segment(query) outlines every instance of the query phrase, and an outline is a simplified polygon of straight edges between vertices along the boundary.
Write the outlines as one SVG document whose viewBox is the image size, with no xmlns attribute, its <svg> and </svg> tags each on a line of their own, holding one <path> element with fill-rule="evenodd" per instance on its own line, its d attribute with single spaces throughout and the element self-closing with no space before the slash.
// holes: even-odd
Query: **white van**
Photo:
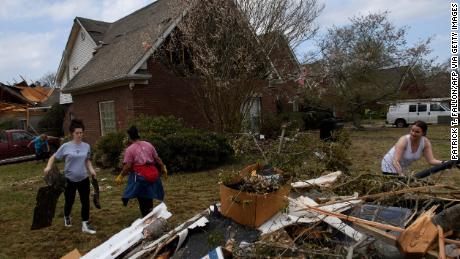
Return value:
<svg viewBox="0 0 460 259">
<path fill-rule="evenodd" d="M 448 98 L 440 98 L 436 100 L 428 99 L 403 100 L 393 105 L 390 105 L 386 118 L 386 123 L 389 124 L 395 125 L 398 127 L 406 127 L 407 125 L 419 120 L 425 121 L 426 123 L 433 124 L 450 123 L 450 109 L 448 103 L 442 102 Z"/>
</svg>

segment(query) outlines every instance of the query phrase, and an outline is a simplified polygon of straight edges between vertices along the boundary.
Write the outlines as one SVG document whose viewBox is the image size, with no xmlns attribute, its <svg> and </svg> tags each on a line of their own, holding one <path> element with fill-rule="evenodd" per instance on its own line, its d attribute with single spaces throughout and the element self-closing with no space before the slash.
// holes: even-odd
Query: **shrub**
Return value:
<svg viewBox="0 0 460 259">
<path fill-rule="evenodd" d="M 63 126 L 66 110 L 64 105 L 60 105 L 59 103 L 55 103 L 39 122 L 38 125 L 44 131 L 48 132 L 50 135 L 59 136 L 63 136 L 64 132 L 63 130 Z"/>
<path fill-rule="evenodd" d="M 186 128 L 181 121 L 172 117 L 155 117 L 141 116 L 133 121 L 138 128 L 140 132 L 141 139 L 148 141 L 153 144 L 159 155 L 170 171 L 193 171 L 211 168 L 222 164 L 229 160 L 233 155 L 233 149 L 229 144 L 225 135 L 199 131 L 194 129 Z M 102 166 L 117 167 L 121 161 L 122 151 L 126 148 L 126 144 L 123 144 L 124 133 L 113 133 L 101 138 L 96 145 L 95 160 L 100 161 Z"/>
<path fill-rule="evenodd" d="M 265 117 L 263 121 L 261 126 L 260 133 L 265 135 L 268 138 L 276 138 L 281 135 L 282 129 L 282 124 L 286 125 L 286 129 L 285 136 L 289 136 L 290 134 L 295 132 L 304 130 L 304 123 L 303 118 L 304 114 L 299 112 L 287 112 L 274 115 L 270 115 Z"/>
<path fill-rule="evenodd" d="M 4 130 L 13 129 L 17 128 L 17 122 L 13 119 L 3 119 L 5 120 L 0 120 L 0 130 Z"/>
<path fill-rule="evenodd" d="M 187 131 L 185 132 L 180 132 L 175 134 L 171 134 L 165 137 L 156 135 L 149 135 L 144 138 L 154 145 L 159 155 L 170 169 L 174 171 L 192 171 L 206 169 L 214 167 L 224 163 L 233 156 L 233 150 L 229 144 L 226 137 L 222 135 L 213 133 L 204 133 L 197 131 Z"/>
<path fill-rule="evenodd" d="M 281 127 L 282 121 L 280 117 L 275 115 L 269 115 L 265 117 L 264 118 L 261 125 L 260 132 L 261 134 L 265 135 L 266 138 L 277 138 L 281 133 Z"/>
<path fill-rule="evenodd" d="M 139 131 L 145 134 L 157 134 L 163 136 L 165 136 L 179 132 L 188 131 L 192 129 L 186 128 L 182 120 L 171 116 L 166 117 L 162 116 L 154 117 L 146 115 L 140 115 L 134 119 L 131 123 L 132 125 L 136 125 Z"/>
<path fill-rule="evenodd" d="M 100 138 L 94 147 L 93 158 L 94 162 L 98 165 L 104 167 L 118 168 L 120 163 L 119 159 L 122 152 L 124 148 L 124 142 L 125 134 L 121 133 L 108 133 L 108 134 Z"/>
</svg>

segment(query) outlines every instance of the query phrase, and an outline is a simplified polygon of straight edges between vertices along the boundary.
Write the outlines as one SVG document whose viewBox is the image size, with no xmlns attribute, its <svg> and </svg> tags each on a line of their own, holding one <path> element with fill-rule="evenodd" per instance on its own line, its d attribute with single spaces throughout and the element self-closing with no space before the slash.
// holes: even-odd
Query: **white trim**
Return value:
<svg viewBox="0 0 460 259">
<path fill-rule="evenodd" d="M 103 128 L 102 113 L 101 114 L 102 109 L 101 108 L 101 104 L 113 103 L 114 111 L 114 117 L 115 115 L 114 121 L 115 119 L 114 123 L 116 123 L 116 116 L 115 111 L 116 111 L 115 106 L 115 101 L 113 100 L 108 100 L 110 101 L 106 101 L 98 102 L 99 113 L 100 127 L 101 136 L 104 136 L 106 133 Z M 116 129 L 116 124 L 115 125 L 115 131 Z"/>
<path fill-rule="evenodd" d="M 69 37 L 62 55 L 60 63 L 55 77 L 56 83 L 60 82 L 63 76 L 62 73 L 66 72 L 67 77 L 65 80 L 67 85 L 70 80 L 68 73 L 70 69 L 68 67 L 70 56 L 75 45 L 76 41 L 80 39 L 80 35 L 82 31 L 88 35 L 88 37 L 85 37 L 85 41 L 89 37 L 92 43 L 97 46 L 98 45 L 93 39 L 86 29 L 81 23 L 78 18 L 75 18 L 73 23 L 72 28 L 69 34 Z M 76 35 L 72 40 L 72 34 Z M 63 86 L 59 84 L 59 88 L 63 88 Z M 79 27 L 75 26 L 78 25 Z"/>
<path fill-rule="evenodd" d="M 76 20 L 80 26 L 81 30 L 82 28 L 87 35 L 88 33 L 88 35 L 91 40 L 96 46 L 98 45 L 93 39 L 89 33 L 86 29 L 81 23 L 77 17 Z M 86 41 L 86 36 L 85 39 Z M 79 34 L 78 36 L 80 36 Z"/>
<path fill-rule="evenodd" d="M 128 73 L 128 75 L 134 75 L 139 68 L 144 64 L 151 55 L 153 55 L 154 51 L 163 43 L 166 38 L 183 18 L 187 13 L 187 10 L 184 10 L 182 14 L 172 23 L 158 39 L 155 43 L 144 55 L 131 69 Z"/>
</svg>

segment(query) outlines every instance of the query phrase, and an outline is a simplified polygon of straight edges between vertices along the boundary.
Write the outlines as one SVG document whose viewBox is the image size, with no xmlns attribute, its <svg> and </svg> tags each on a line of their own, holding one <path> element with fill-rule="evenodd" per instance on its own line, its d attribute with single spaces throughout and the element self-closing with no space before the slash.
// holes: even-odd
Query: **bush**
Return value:
<svg viewBox="0 0 460 259">
<path fill-rule="evenodd" d="M 281 128 L 282 122 L 281 117 L 274 115 L 269 115 L 264 118 L 261 125 L 260 132 L 262 134 L 267 138 L 273 139 L 276 138 L 281 135 Z"/>
<path fill-rule="evenodd" d="M 59 136 L 63 136 L 64 132 L 63 130 L 63 126 L 66 110 L 65 106 L 58 103 L 55 103 L 39 122 L 38 125 L 44 131 L 48 132 L 50 135 Z"/>
<path fill-rule="evenodd" d="M 165 116 L 154 117 L 146 115 L 141 115 L 134 119 L 131 123 L 132 125 L 136 125 L 139 131 L 145 134 L 157 134 L 163 136 L 165 136 L 179 132 L 183 132 L 192 130 L 193 129 L 186 128 L 182 120 L 171 116 L 163 117 Z"/>
<path fill-rule="evenodd" d="M 17 128 L 17 122 L 13 119 L 3 119 L 5 120 L 0 120 L 0 130 L 6 130 L 13 129 Z"/>
<path fill-rule="evenodd" d="M 165 164 L 172 171 L 193 171 L 211 168 L 218 166 L 226 162 L 233 157 L 233 150 L 225 136 L 221 134 L 202 132 L 194 129 L 186 128 L 181 121 L 172 117 L 154 117 L 142 116 L 132 121 L 138 127 L 141 138 L 152 143 Z M 122 150 L 126 149 L 126 144 L 123 144 L 124 133 L 113 133 L 105 136 L 100 139 L 95 146 L 95 160 L 100 161 L 102 166 L 113 167 L 118 167 L 120 163 L 122 155 Z"/>
<path fill-rule="evenodd" d="M 125 139 L 126 135 L 122 133 L 109 133 L 102 137 L 101 137 L 94 147 L 93 158 L 94 162 L 98 165 L 107 168 L 109 167 L 118 169 L 120 162 L 120 155 L 123 150 L 125 145 L 123 140 Z"/>
<path fill-rule="evenodd" d="M 285 135 L 288 136 L 293 133 L 304 130 L 304 125 L 303 118 L 304 114 L 299 112 L 286 112 L 275 115 L 266 116 L 263 121 L 261 126 L 260 133 L 264 135 L 268 138 L 276 138 L 281 135 L 282 130 L 281 128 L 283 124 L 286 125 L 286 130 Z"/>
<path fill-rule="evenodd" d="M 160 146 L 157 151 L 168 167 L 175 171 L 183 170 L 186 171 L 191 171 L 206 169 L 215 167 L 224 163 L 233 156 L 233 150 L 229 144 L 226 137 L 222 135 L 213 133 L 203 133 L 196 131 L 189 131 L 170 135 L 160 140 L 160 145 L 164 145 L 163 150 Z M 150 140 L 154 143 L 158 143 L 158 137 L 157 140 Z"/>
</svg>

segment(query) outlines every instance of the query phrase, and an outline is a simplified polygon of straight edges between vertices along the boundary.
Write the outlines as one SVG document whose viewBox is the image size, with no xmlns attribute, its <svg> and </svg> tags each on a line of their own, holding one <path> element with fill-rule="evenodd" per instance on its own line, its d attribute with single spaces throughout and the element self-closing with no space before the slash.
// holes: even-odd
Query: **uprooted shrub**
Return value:
<svg viewBox="0 0 460 259">
<path fill-rule="evenodd" d="M 267 163 L 284 171 L 294 177 L 305 179 L 319 176 L 325 171 L 333 171 L 338 170 L 347 171 L 351 163 L 349 152 L 351 145 L 350 136 L 344 131 L 334 131 L 336 142 L 323 142 L 316 136 L 308 132 L 298 132 L 291 137 L 284 139 L 281 150 L 279 147 L 280 140 L 271 140 L 257 141 L 259 147 L 256 146 L 254 139 L 251 135 L 245 135 L 237 137 L 232 143 L 237 158 L 244 158 L 251 154 L 253 159 L 263 163 Z M 259 149 L 263 151 L 262 155 Z"/>
<path fill-rule="evenodd" d="M 194 171 L 216 167 L 226 162 L 232 158 L 234 152 L 225 135 L 215 133 L 205 132 L 185 127 L 181 120 L 170 117 L 155 117 L 141 116 L 132 122 L 138 127 L 141 139 L 148 141 L 154 145 L 159 155 L 170 171 Z M 126 149 L 127 143 L 123 144 L 124 133 L 118 133 L 116 134 L 109 134 L 101 138 L 96 145 L 96 150 L 98 161 L 102 162 L 100 158 L 110 158 L 108 167 L 120 167 L 121 157 L 122 150 Z M 106 166 L 101 163 L 99 165 Z"/>
</svg>

